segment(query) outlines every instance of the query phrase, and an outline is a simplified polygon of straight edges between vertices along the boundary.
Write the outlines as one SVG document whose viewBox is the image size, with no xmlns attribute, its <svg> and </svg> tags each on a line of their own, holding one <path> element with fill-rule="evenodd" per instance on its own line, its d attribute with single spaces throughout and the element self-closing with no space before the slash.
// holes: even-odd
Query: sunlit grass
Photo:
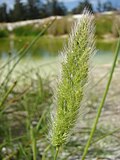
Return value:
<svg viewBox="0 0 120 160">
<path fill-rule="evenodd" d="M 17 74 L 15 76 L 15 69 L 19 64 L 19 63 L 29 50 L 32 50 L 33 45 L 37 48 L 40 42 L 44 46 L 44 44 L 49 46 L 51 53 L 54 45 L 55 51 L 58 50 L 57 45 L 61 46 L 66 40 L 64 41 L 58 37 L 54 38 L 52 45 L 49 45 L 48 38 L 47 36 L 40 39 L 40 41 L 38 39 L 40 35 L 34 39 L 34 35 L 30 36 L 32 37 L 27 37 L 28 39 L 19 37 L 18 42 L 22 44 L 19 46 L 20 50 L 16 56 L 11 59 L 8 58 L 4 66 L 0 66 L 0 75 L 1 79 L 0 88 L 0 149 L 0 159 L 5 160 L 9 159 L 18 160 L 28 160 L 32 159 L 53 160 L 54 154 L 54 148 L 50 144 L 47 138 L 49 121 L 48 122 L 49 116 L 50 108 L 53 104 L 53 91 L 55 86 L 56 72 L 53 74 L 53 69 L 59 69 L 59 67 L 55 65 L 45 64 L 41 64 L 34 68 L 29 68 L 27 62 L 26 67 L 22 66 L 17 70 Z M 82 155 L 86 140 L 87 140 L 89 135 L 94 116 L 95 116 L 98 104 L 100 100 L 101 94 L 106 82 L 107 74 L 99 80 L 101 73 L 98 69 L 93 76 L 93 79 L 90 90 L 90 96 L 86 103 L 86 107 L 90 109 L 89 113 L 85 115 L 81 123 L 72 135 L 70 141 L 67 145 L 62 147 L 64 151 L 59 157 L 59 159 L 79 159 Z M 89 159 L 95 158 L 99 158 L 99 156 L 107 157 L 108 156 L 114 154 L 114 149 L 113 151 L 109 150 L 109 147 L 114 145 L 115 147 L 119 146 L 119 137 L 115 136 L 109 137 L 108 136 L 119 132 L 119 128 L 115 130 L 111 122 L 111 114 L 107 125 L 103 119 L 96 130 L 95 136 L 91 144 L 90 150 L 88 153 Z M 42 74 L 45 70 L 44 71 L 44 67 L 49 70 L 49 74 L 44 73 L 44 77 Z M 115 81 L 115 87 L 117 85 L 118 91 L 115 96 L 119 95 L 119 83 L 117 84 Z M 108 100 L 108 104 L 106 104 L 106 110 L 109 110 L 110 105 Z M 110 48 L 111 42 L 106 44 L 108 49 Z M 95 82 L 97 83 L 95 87 L 94 78 L 98 78 Z M 104 80 L 102 84 L 98 84 L 103 80 Z M 107 68 L 103 68 L 102 75 L 105 69 Z M 6 75 L 2 74 L 6 71 Z M 17 42 L 18 37 L 15 37 Z M 119 69 L 119 64 L 116 68 Z M 25 68 L 22 71 L 22 67 Z M 115 109 L 115 106 L 111 108 Z M 97 41 L 100 43 L 102 41 Z M 102 139 L 108 137 L 104 140 Z M 55 42 L 58 41 L 58 44 Z M 21 50 L 22 45 L 23 49 Z M 96 89 L 97 85 L 98 89 Z"/>
</svg>

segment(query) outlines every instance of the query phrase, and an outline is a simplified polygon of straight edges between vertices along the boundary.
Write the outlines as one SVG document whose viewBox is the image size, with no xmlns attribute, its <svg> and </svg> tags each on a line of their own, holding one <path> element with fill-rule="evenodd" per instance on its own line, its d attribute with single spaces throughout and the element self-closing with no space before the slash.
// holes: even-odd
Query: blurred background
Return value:
<svg viewBox="0 0 120 160">
<path fill-rule="evenodd" d="M 14 55 L 23 45 L 29 44 L 32 39 L 40 32 L 45 25 L 55 17 L 57 18 L 53 25 L 49 28 L 41 39 L 33 46 L 31 50 L 27 56 L 38 59 L 39 58 L 49 58 L 57 56 L 59 52 L 62 48 L 64 43 L 66 43 L 68 35 L 71 29 L 71 27 L 74 21 L 81 18 L 81 13 L 86 6 L 94 15 L 95 19 L 96 31 L 95 30 L 96 38 L 96 45 L 99 50 L 95 58 L 96 64 L 106 63 L 110 63 L 112 59 L 112 53 L 114 50 L 115 43 L 119 35 L 120 27 L 120 1 L 118 0 L 58 0 L 0 0 L 0 58 L 3 59 L 7 57 L 9 52 Z"/>
</svg>

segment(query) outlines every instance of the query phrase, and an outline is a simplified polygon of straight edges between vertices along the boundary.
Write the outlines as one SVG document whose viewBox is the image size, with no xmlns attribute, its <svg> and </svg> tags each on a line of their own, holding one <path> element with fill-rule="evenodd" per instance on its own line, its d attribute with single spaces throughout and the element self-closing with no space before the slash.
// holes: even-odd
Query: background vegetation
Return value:
<svg viewBox="0 0 120 160">
<path fill-rule="evenodd" d="M 50 0 L 52 1 L 45 0 L 44 3 L 40 0 L 27 0 L 27 2 L 26 3 L 22 3 L 22 0 L 15 0 L 15 2 L 13 8 L 14 9 L 8 9 L 8 7 L 6 3 L 1 4 L 0 9 L 0 22 L 12 22 L 31 19 L 36 19 L 43 18 L 51 16 L 62 15 L 74 14 L 78 14 L 82 13 L 83 10 L 86 6 L 91 12 L 95 12 L 94 11 L 92 4 L 88 1 L 90 0 L 85 0 L 79 3 L 72 11 L 68 11 L 64 4 L 65 3 L 60 2 L 57 0 Z M 98 12 L 109 11 L 114 11 L 118 9 L 114 7 L 113 7 L 111 2 L 109 1 L 105 1 L 107 2 L 101 3 L 99 0 L 97 6 L 97 10 Z"/>
<path fill-rule="evenodd" d="M 113 7 L 111 2 L 107 1 L 107 2 L 102 3 L 98 1 L 96 9 L 96 11 L 94 11 L 93 7 L 89 0 L 85 0 L 79 3 L 73 10 L 69 11 L 67 9 L 64 4 L 65 3 L 62 3 L 57 0 L 45 1 L 44 3 L 40 0 L 27 0 L 25 4 L 20 0 L 15 0 L 15 1 L 14 5 L 12 9 L 8 8 L 7 4 L 5 3 L 1 4 L 0 9 L 0 22 L 14 22 L 18 21 L 27 20 L 41 19 L 44 18 L 51 16 L 61 16 L 63 17 L 58 17 L 56 21 L 52 27 L 46 32 L 46 34 L 55 35 L 53 36 L 65 35 L 69 33 L 74 20 L 75 18 L 71 15 L 83 13 L 82 12 L 86 5 L 87 7 L 91 12 L 95 13 L 96 29 L 96 36 L 98 39 L 102 39 L 106 38 L 110 39 L 114 37 L 119 37 L 118 32 L 120 28 L 119 11 L 118 13 L 117 8 Z M 0 26 L 0 36 L 1 38 L 10 36 L 12 34 L 16 36 L 34 36 L 38 34 L 41 30 L 41 28 L 50 20 L 48 19 L 44 19 L 44 21 L 39 21 L 24 25 L 18 25 L 12 29 L 7 26 L 3 23 Z M 117 12 L 112 12 L 114 13 L 110 15 L 101 14 L 105 11 L 116 11 Z"/>
<path fill-rule="evenodd" d="M 109 40 L 117 38 L 119 36 L 118 32 L 120 31 L 120 25 L 119 14 L 115 13 L 114 13 L 110 15 L 99 14 L 95 14 L 96 30 L 96 35 L 97 39 L 104 39 Z M 44 21 L 43 23 L 39 23 L 39 21 L 31 24 L 27 24 L 23 26 L 17 26 L 11 31 L 10 32 L 7 28 L 7 26 L 3 26 L 3 28 L 1 23 L 0 36 L 1 38 L 8 37 L 11 35 L 18 36 L 36 36 L 42 29 L 50 20 L 51 19 L 44 19 Z M 51 35 L 56 36 L 65 35 L 69 34 L 70 31 L 74 21 L 75 21 L 75 18 L 72 16 L 66 16 L 56 19 L 55 23 L 46 31 L 45 35 Z"/>
</svg>

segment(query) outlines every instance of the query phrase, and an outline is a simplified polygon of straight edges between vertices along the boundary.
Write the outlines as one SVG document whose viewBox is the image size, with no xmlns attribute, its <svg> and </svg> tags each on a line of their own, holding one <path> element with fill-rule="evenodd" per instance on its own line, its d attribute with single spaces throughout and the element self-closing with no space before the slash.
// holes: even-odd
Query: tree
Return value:
<svg viewBox="0 0 120 160">
<path fill-rule="evenodd" d="M 83 12 L 84 8 L 86 8 L 93 13 L 93 9 L 92 4 L 88 1 L 90 0 L 85 0 L 82 2 L 80 2 L 78 6 L 72 10 L 72 13 L 75 14 L 79 14 Z"/>
<path fill-rule="evenodd" d="M 64 5 L 62 5 L 64 4 L 59 2 L 56 0 L 52 0 L 52 11 L 53 15 L 65 15 L 66 13 L 66 9 Z"/>
<path fill-rule="evenodd" d="M 116 7 L 115 9 L 110 1 L 108 1 L 104 3 L 103 6 L 103 10 L 106 11 L 112 11 L 116 10 Z"/>
<path fill-rule="evenodd" d="M 97 7 L 98 12 L 102 12 L 102 7 L 103 9 L 102 2 L 101 4 L 100 0 L 98 0 Z"/>
<path fill-rule="evenodd" d="M 46 11 L 48 16 L 57 15 L 66 15 L 67 11 L 67 10 L 63 3 L 62 2 L 58 2 L 58 0 L 50 0 L 52 1 L 48 0 L 47 1 L 45 7 Z"/>
<path fill-rule="evenodd" d="M 8 19 L 7 7 L 6 3 L 3 3 L 0 7 L 0 22 L 6 22 Z"/>
<path fill-rule="evenodd" d="M 27 0 L 27 8 L 26 6 L 27 10 L 28 19 L 36 19 L 40 18 L 40 14 L 39 10 L 40 12 L 40 7 L 41 3 L 40 0 Z"/>
<path fill-rule="evenodd" d="M 16 21 L 25 20 L 26 18 L 26 14 L 25 7 L 21 1 L 22 0 L 15 0 L 14 8 L 10 10 L 9 17 L 10 21 Z"/>
<path fill-rule="evenodd" d="M 34 19 L 43 18 L 54 15 L 65 15 L 67 12 L 67 10 L 63 3 L 62 3 L 57 0 L 46 0 L 46 3 L 42 3 L 42 0 L 27 0 L 27 2 L 25 3 L 22 2 L 22 0 L 15 0 L 15 2 L 13 8 L 9 10 L 8 14 L 7 11 L 7 6 L 6 4 L 2 4 L 0 7 L 0 21 L 3 22 L 3 21 L 5 22 L 9 21 L 10 22 L 18 21 L 30 19 Z"/>
</svg>

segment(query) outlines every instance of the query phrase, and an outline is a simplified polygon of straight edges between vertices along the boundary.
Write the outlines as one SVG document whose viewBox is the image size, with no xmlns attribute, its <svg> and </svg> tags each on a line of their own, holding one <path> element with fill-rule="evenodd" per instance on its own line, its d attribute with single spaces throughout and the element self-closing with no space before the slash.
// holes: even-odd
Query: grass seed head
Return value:
<svg viewBox="0 0 120 160">
<path fill-rule="evenodd" d="M 95 50 L 94 44 L 94 31 L 93 16 L 86 10 L 84 10 L 82 18 L 76 22 L 69 37 L 68 44 L 63 53 L 64 54 L 63 59 L 61 63 L 61 73 L 57 88 L 56 97 L 56 113 L 52 121 L 51 134 L 50 133 L 51 139 L 51 143 L 55 146 L 60 146 L 66 143 L 71 131 L 74 127 L 78 117 L 84 95 L 84 93 L 85 87 L 88 82 L 90 63 L 91 56 L 93 55 Z"/>
</svg>

